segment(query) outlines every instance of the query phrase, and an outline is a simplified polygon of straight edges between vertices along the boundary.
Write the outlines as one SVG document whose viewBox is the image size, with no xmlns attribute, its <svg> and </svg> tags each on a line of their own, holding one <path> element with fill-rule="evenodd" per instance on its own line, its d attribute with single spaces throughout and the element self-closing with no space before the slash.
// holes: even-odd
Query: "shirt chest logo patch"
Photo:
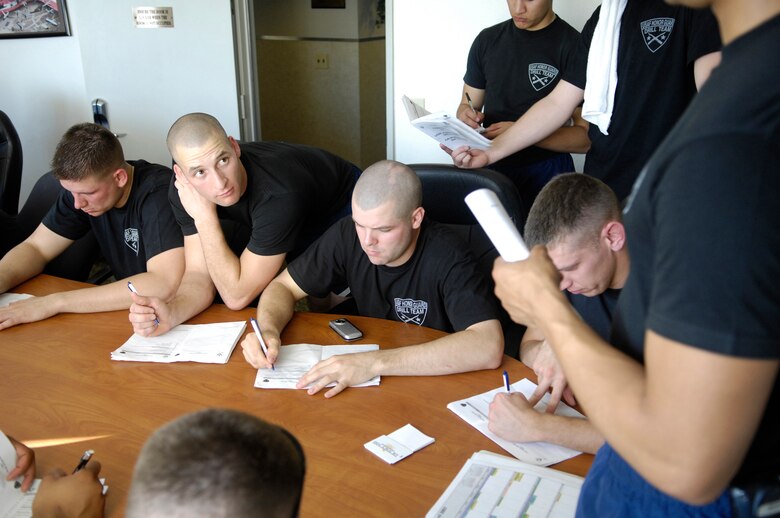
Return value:
<svg viewBox="0 0 780 518">
<path fill-rule="evenodd" d="M 410 299 L 395 298 L 394 301 L 396 314 L 401 322 L 422 325 L 427 315 L 428 307 L 428 303 L 425 301 Z"/>
<path fill-rule="evenodd" d="M 140 239 L 138 230 L 134 228 L 128 228 L 124 230 L 124 236 L 125 244 L 138 255 L 139 249 L 139 243 Z"/>
<path fill-rule="evenodd" d="M 667 18 L 656 18 L 644 21 L 640 23 L 640 27 L 644 42 L 649 50 L 654 53 L 660 49 L 668 40 L 672 32 L 675 22 L 674 18 Z"/>
<path fill-rule="evenodd" d="M 536 91 L 542 90 L 554 81 L 560 71 L 554 66 L 542 63 L 531 63 L 528 67 L 528 74 L 531 85 Z"/>
</svg>

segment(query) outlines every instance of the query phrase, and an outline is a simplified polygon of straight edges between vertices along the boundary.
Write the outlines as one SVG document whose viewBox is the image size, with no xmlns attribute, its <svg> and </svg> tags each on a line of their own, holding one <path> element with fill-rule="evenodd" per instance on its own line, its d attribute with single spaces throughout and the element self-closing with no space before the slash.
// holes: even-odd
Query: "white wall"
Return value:
<svg viewBox="0 0 780 518">
<path fill-rule="evenodd" d="M 387 46 L 388 88 L 388 156 L 405 163 L 433 162 L 438 163 L 451 163 L 450 157 L 438 148 L 438 143 L 412 127 L 400 100 L 401 95 L 425 99 L 425 107 L 432 112 L 443 110 L 454 112 L 460 100 L 468 50 L 479 31 L 509 18 L 506 0 L 428 0 L 416 2 L 405 0 L 387 0 L 388 8 Z M 601 0 L 555 0 L 554 11 L 579 30 Z M 581 157 L 575 156 L 575 163 L 581 171 Z"/>
<path fill-rule="evenodd" d="M 117 13 L 118 0 L 67 0 L 72 36 L 0 40 L 3 71 L 0 75 L 0 107 L 12 120 L 22 140 L 24 160 L 20 206 L 24 203 L 35 181 L 50 168 L 50 162 L 61 135 L 73 124 L 92 120 L 91 102 L 94 97 L 104 97 L 108 102 L 109 118 L 113 131 L 129 133 L 122 141 L 128 159 L 141 158 L 162 163 L 170 162 L 162 139 L 176 116 L 195 110 L 209 111 L 220 119 L 228 132 L 239 135 L 230 8 L 230 0 L 169 0 L 165 5 L 174 7 L 174 29 L 135 29 L 132 25 L 132 9 L 124 4 Z M 171 72 L 187 58 L 198 60 L 198 66 L 191 76 Z M 144 46 L 128 45 L 125 37 L 143 30 Z M 226 84 L 208 79 L 210 74 L 232 77 L 232 86 L 216 88 L 215 84 Z M 129 64 L 119 56 L 130 54 L 147 61 L 141 64 Z M 99 55 L 104 58 L 99 69 L 93 66 L 93 57 Z M 109 83 L 117 93 L 106 93 L 100 82 Z M 130 84 L 128 78 L 138 80 L 142 85 Z M 147 4 L 135 1 L 134 6 Z"/>
<path fill-rule="evenodd" d="M 0 75 L 0 108 L 8 114 L 20 136 L 24 158 L 20 207 L 27 197 L 35 181 L 42 174 L 48 171 L 55 147 L 60 137 L 68 127 L 77 122 L 91 119 L 91 109 L 86 100 L 78 37 L 74 30 L 74 36 L 0 40 L 0 52 L 3 71 Z"/>
</svg>

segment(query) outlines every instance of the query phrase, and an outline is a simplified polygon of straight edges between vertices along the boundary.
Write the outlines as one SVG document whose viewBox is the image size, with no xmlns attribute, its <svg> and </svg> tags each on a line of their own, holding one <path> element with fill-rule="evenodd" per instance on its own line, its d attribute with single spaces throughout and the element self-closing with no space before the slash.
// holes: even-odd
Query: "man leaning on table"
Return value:
<svg viewBox="0 0 780 518">
<path fill-rule="evenodd" d="M 127 309 L 132 302 L 126 281 L 131 281 L 142 294 L 168 299 L 175 294 L 184 269 L 183 239 L 166 196 L 171 169 L 142 160 L 126 161 L 119 140 L 108 130 L 91 122 L 72 126 L 59 141 L 52 163 L 53 173 L 64 189 L 42 222 L 28 238 L 7 253 L 0 261 L 0 294 L 42 272 L 47 263 L 65 250 L 76 240 L 92 230 L 113 273 L 119 282 L 22 300 L 0 309 L 0 330 L 22 323 L 39 321 L 64 312 L 87 313 Z"/>
<path fill-rule="evenodd" d="M 236 142 L 213 116 L 202 113 L 190 113 L 179 118 L 168 131 L 167 146 L 176 164 L 168 198 L 184 234 L 186 269 L 176 297 L 172 300 L 148 297 L 136 297 L 129 316 L 136 333 L 146 336 L 162 334 L 207 308 L 213 302 L 216 291 L 229 308 L 239 310 L 250 304 L 283 267 L 285 260 L 290 260 L 302 251 L 333 223 L 349 213 L 349 198 L 360 169 L 345 160 L 322 149 L 283 142 Z M 226 233 L 223 224 L 231 225 L 231 232 Z M 231 235 L 233 228 L 242 230 Z"/>
<path fill-rule="evenodd" d="M 268 359 L 262 352 L 256 337 L 250 333 L 242 343 L 245 359 L 256 368 L 268 368 L 278 358 L 281 332 L 292 317 L 295 302 L 308 295 L 322 296 L 339 287 L 349 286 L 360 314 L 435 328 L 454 333 L 427 343 L 393 349 L 337 356 L 319 363 L 299 380 L 298 388 L 308 387 L 309 394 L 315 394 L 333 381 L 336 385 L 324 394 L 330 398 L 346 388 L 363 382 L 377 375 L 439 375 L 498 367 L 503 355 L 503 337 L 493 297 L 465 245 L 447 228 L 434 222 L 424 221 L 420 180 L 410 168 L 397 162 L 381 161 L 366 169 L 356 184 L 352 199 L 352 218 L 343 218 L 269 284 L 260 299 L 258 320 L 268 347 Z"/>
<path fill-rule="evenodd" d="M 584 174 L 568 173 L 557 177 L 544 187 L 532 206 L 525 228 L 524 236 L 528 246 L 545 245 L 551 259 L 561 276 L 559 289 L 566 290 L 566 297 L 587 324 L 604 340 L 608 340 L 612 323 L 612 315 L 620 293 L 629 275 L 630 263 L 620 208 L 614 192 L 600 180 Z M 498 393 L 489 407 L 489 429 L 501 437 L 516 442 L 546 441 L 594 454 L 603 445 L 604 437 L 588 420 L 552 414 L 562 397 L 570 404 L 576 404 L 562 368 L 551 347 L 538 328 L 528 327 L 521 341 L 520 357 L 524 364 L 533 369 L 538 378 L 538 389 L 528 401 L 521 393 Z M 545 414 L 532 408 L 548 390 L 553 391 Z"/>
</svg>

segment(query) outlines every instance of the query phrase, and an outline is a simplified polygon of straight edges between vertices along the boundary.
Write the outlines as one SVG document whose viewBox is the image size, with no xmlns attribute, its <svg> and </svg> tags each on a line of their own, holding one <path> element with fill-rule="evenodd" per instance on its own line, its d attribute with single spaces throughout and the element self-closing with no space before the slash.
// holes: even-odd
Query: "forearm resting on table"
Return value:
<svg viewBox="0 0 780 518">
<path fill-rule="evenodd" d="M 442 375 L 479 370 L 496 368 L 500 365 L 503 355 L 503 337 L 500 325 L 497 320 L 488 320 L 471 326 L 466 329 L 423 344 L 383 350 L 377 356 L 378 367 L 375 371 L 382 375 Z"/>
<path fill-rule="evenodd" d="M 207 272 L 191 271 L 185 271 L 181 283 L 175 296 L 168 305 L 170 316 L 170 328 L 187 321 L 207 308 L 213 303 L 216 291 Z"/>
<path fill-rule="evenodd" d="M 541 440 L 588 453 L 595 454 L 604 443 L 604 437 L 587 419 L 547 414 L 540 415 L 539 431 Z"/>
<path fill-rule="evenodd" d="M 48 261 L 34 246 L 24 241 L 11 250 L 7 252 L 0 262 L 0 293 L 3 293 L 23 282 L 41 273 L 45 267 Z"/>
</svg>

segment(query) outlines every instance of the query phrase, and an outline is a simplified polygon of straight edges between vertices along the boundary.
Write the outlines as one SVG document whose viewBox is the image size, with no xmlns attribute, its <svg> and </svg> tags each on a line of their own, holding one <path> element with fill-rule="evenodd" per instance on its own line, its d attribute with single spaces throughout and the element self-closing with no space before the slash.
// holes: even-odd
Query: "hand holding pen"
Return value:
<svg viewBox="0 0 780 518">
<path fill-rule="evenodd" d="M 130 292 L 136 295 L 140 296 L 139 292 L 137 290 L 134 286 L 132 282 L 133 281 L 128 281 L 127 285 Z M 158 318 L 155 316 L 154 322 L 157 327 L 160 323 Z"/>
<path fill-rule="evenodd" d="M 250 321 L 251 325 L 258 340 L 264 355 L 268 360 L 269 354 L 268 349 L 265 342 L 263 338 L 257 322 L 255 318 L 251 316 Z M 272 370 L 275 370 L 274 366 L 272 363 L 271 366 Z"/>
<path fill-rule="evenodd" d="M 32 516 L 103 516 L 105 497 L 105 489 L 99 478 L 101 467 L 100 463 L 96 461 L 89 462 L 94 452 L 88 449 L 80 459 L 72 475 L 66 475 L 62 469 L 55 469 L 43 478 L 37 492 L 32 511 Z"/>
</svg>

